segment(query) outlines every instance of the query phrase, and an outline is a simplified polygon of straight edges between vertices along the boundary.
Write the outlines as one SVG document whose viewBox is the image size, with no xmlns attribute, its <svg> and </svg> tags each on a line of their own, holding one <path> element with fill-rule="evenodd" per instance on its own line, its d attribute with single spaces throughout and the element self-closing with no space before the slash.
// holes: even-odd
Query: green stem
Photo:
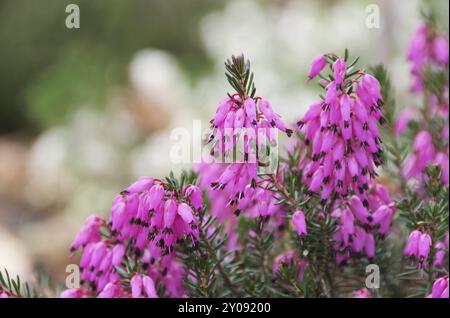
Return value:
<svg viewBox="0 0 450 318">
<path fill-rule="evenodd" d="M 281 182 L 278 181 L 276 176 L 275 174 L 271 174 L 270 176 L 270 180 L 277 190 L 289 204 L 291 207 L 291 208 L 295 210 L 298 207 L 299 203 L 293 198 L 289 192 L 284 186 Z"/>
<path fill-rule="evenodd" d="M 216 254 L 213 248 L 210 244 L 203 230 L 201 223 L 199 225 L 199 234 L 201 238 L 204 243 L 207 250 L 211 257 L 214 257 L 214 260 L 216 264 L 216 268 L 219 272 L 224 280 L 225 283 L 233 294 L 238 297 L 242 297 L 241 293 L 238 291 L 231 281 L 231 280 L 221 264 L 221 261 L 218 259 Z"/>
</svg>

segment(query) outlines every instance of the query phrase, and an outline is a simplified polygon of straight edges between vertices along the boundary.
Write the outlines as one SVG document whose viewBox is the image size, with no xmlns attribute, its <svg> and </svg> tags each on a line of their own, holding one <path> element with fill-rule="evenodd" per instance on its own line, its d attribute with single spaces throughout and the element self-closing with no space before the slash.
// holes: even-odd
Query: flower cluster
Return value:
<svg viewBox="0 0 450 318">
<path fill-rule="evenodd" d="M 304 173 L 311 193 L 321 193 L 321 199 L 325 201 L 334 195 L 344 197 L 353 192 L 362 196 L 365 203 L 364 193 L 368 188 L 371 178 L 376 176 L 375 167 L 381 165 L 381 154 L 382 150 L 380 134 L 377 127 L 377 123 L 383 123 L 384 119 L 381 110 L 383 103 L 379 83 L 373 76 L 362 71 L 351 72 L 352 66 L 347 66 L 344 59 L 330 54 L 323 54 L 320 58 L 316 58 L 313 62 L 310 79 L 320 73 L 326 65 L 330 65 L 332 73 L 328 79 L 322 76 L 321 83 L 325 88 L 326 94 L 324 99 L 312 104 L 304 116 L 297 124 L 300 129 L 305 135 L 307 145 L 311 143 L 312 151 L 311 160 L 306 166 Z"/>
<path fill-rule="evenodd" d="M 422 116 L 418 116 L 415 112 L 407 108 L 399 116 L 396 123 L 396 130 L 398 134 L 404 133 L 410 121 L 414 119 L 419 124 L 421 131 L 417 132 L 414 139 L 413 152 L 408 157 L 402 169 L 404 179 L 417 179 L 426 178 L 425 169 L 427 165 L 439 165 L 441 169 L 441 180 L 445 185 L 449 185 L 449 153 L 448 149 L 449 129 L 449 124 L 448 120 L 449 108 L 448 68 L 449 62 L 448 38 L 437 33 L 433 25 L 420 24 L 413 36 L 409 46 L 408 59 L 411 64 L 411 72 L 413 80 L 412 91 L 423 94 L 425 106 L 422 110 Z M 433 84 L 425 86 L 425 82 Z M 442 79 L 437 81 L 437 77 Z"/>
<path fill-rule="evenodd" d="M 226 173 L 230 166 L 216 163 L 208 164 L 203 163 L 198 166 L 198 171 L 200 176 L 199 183 L 200 188 L 205 190 L 211 203 L 210 212 L 217 217 L 220 223 L 227 221 L 233 214 L 237 216 L 244 214 L 249 217 L 256 217 L 261 216 L 263 217 L 275 215 L 282 211 L 282 207 L 278 204 L 273 192 L 270 188 L 271 183 L 264 179 L 256 175 L 254 181 L 245 185 L 239 200 L 230 200 L 234 193 L 233 189 L 223 188 L 224 189 L 210 188 L 211 183 L 218 178 Z"/>
<path fill-rule="evenodd" d="M 365 207 L 358 196 L 354 195 L 349 200 L 341 200 L 336 203 L 336 207 L 332 213 L 333 217 L 338 220 L 338 227 L 333 237 L 334 242 L 333 249 L 336 254 L 336 259 L 337 263 L 341 263 L 348 259 L 352 254 L 357 255 L 363 253 L 370 259 L 375 258 L 376 246 L 376 237 L 384 238 L 390 228 L 396 209 L 385 187 L 380 184 L 374 184 L 369 190 L 367 197 L 368 199 L 368 208 Z"/>
<path fill-rule="evenodd" d="M 286 133 L 290 136 L 292 132 L 282 121 L 280 116 L 274 113 L 269 103 L 263 99 L 254 99 L 249 97 L 243 102 L 241 102 L 241 97 L 236 95 L 226 98 L 219 106 L 212 122 L 213 130 L 209 140 L 214 143 L 213 152 L 215 156 L 218 152 L 226 157 L 233 155 L 229 160 L 235 163 L 220 163 L 226 167 L 220 175 L 210 184 L 213 190 L 226 190 L 230 195 L 228 205 L 236 205 L 244 197 L 247 186 L 251 184 L 254 189 L 256 187 L 258 168 L 262 161 L 261 152 L 265 152 L 267 147 L 271 147 L 276 146 L 277 139 L 274 128 Z M 236 159 L 234 155 L 240 138 L 242 140 L 243 150 L 243 160 Z"/>
<path fill-rule="evenodd" d="M 131 290 L 133 299 L 134 298 L 142 298 L 144 295 L 149 298 L 158 298 L 158 296 L 155 289 L 155 286 L 154 282 L 149 276 L 145 275 L 135 274 L 132 278 L 130 282 Z"/>
<path fill-rule="evenodd" d="M 80 265 L 82 284 L 88 288 L 70 289 L 63 292 L 61 297 L 82 297 L 86 296 L 109 297 L 139 297 L 143 295 L 150 297 L 157 297 L 155 282 L 164 286 L 167 294 L 177 297 L 183 295 L 182 280 L 185 270 L 176 258 L 174 251 L 175 244 L 182 239 L 188 239 L 195 246 L 199 238 L 196 213 L 203 209 L 202 194 L 199 188 L 193 185 L 186 185 L 179 189 L 168 183 L 149 177 L 142 177 L 119 194 L 113 201 L 110 220 L 107 224 L 104 219 L 95 215 L 89 216 L 74 240 L 71 247 L 72 254 L 79 248 L 83 248 Z M 128 261 L 139 262 L 141 269 L 140 273 L 136 272 L 129 282 L 120 272 L 126 271 Z"/>
<path fill-rule="evenodd" d="M 336 220 L 337 228 L 334 232 L 332 250 L 339 265 L 351 257 L 364 254 L 370 259 L 374 258 L 376 251 L 376 243 L 378 238 L 384 239 L 390 228 L 396 209 L 385 187 L 374 180 L 377 175 L 374 167 L 381 165 L 382 145 L 378 125 L 385 122 L 381 110 L 384 104 L 379 83 L 375 77 L 361 70 L 354 70 L 355 61 L 348 66 L 345 59 L 332 54 L 320 54 L 314 58 L 308 78 L 312 79 L 320 74 L 319 84 L 325 89 L 326 94 L 321 100 L 311 105 L 297 125 L 301 135 L 297 142 L 288 149 L 291 156 L 298 158 L 298 168 L 302 174 L 304 183 L 308 186 L 309 194 L 319 194 L 324 207 L 327 202 L 332 202 L 323 212 L 330 210 L 332 218 Z M 299 210 L 292 214 L 292 222 L 299 236 L 303 237 L 307 236 L 307 225 L 304 212 Z M 329 65 L 331 74 L 327 78 L 320 73 Z M 296 147 L 307 150 L 296 154 Z"/>
<path fill-rule="evenodd" d="M 413 153 L 410 154 L 406 160 L 402 170 L 403 177 L 410 180 L 411 178 L 418 179 L 426 175 L 425 172 L 426 167 L 431 164 L 441 166 L 441 180 L 445 185 L 449 185 L 449 162 L 448 149 L 441 151 L 437 151 L 433 143 L 433 139 L 429 131 L 423 130 L 416 135 L 413 146 Z"/>
<path fill-rule="evenodd" d="M 236 90 L 235 94 L 227 96 L 218 106 L 215 114 L 211 121 L 211 131 L 208 138 L 207 143 L 211 144 L 211 152 L 215 163 L 225 164 L 225 169 L 215 169 L 223 171 L 209 184 L 213 190 L 225 190 L 229 195 L 227 205 L 237 205 L 245 196 L 250 184 L 254 189 L 257 183 L 258 167 L 270 164 L 270 158 L 267 158 L 267 151 L 277 146 L 277 132 L 282 131 L 290 137 L 293 131 L 287 127 L 278 114 L 274 112 L 269 102 L 263 98 L 254 96 L 255 89 L 253 82 L 253 75 L 250 71 L 250 64 L 244 60 L 244 56 L 234 57 L 226 63 L 228 81 Z"/>
<path fill-rule="evenodd" d="M 383 124 L 381 85 L 375 77 L 355 67 L 357 60 L 347 64 L 348 51 L 344 58 L 331 54 L 321 54 L 314 58 L 308 78 L 320 77 L 319 83 L 326 92 L 321 100 L 313 104 L 297 124 L 298 132 L 288 148 L 287 156 L 268 173 L 262 173 L 260 168 L 271 164 L 266 159 L 268 149 L 278 145 L 277 132 L 292 133 L 266 100 L 256 96 L 248 62 L 241 56 L 226 62 L 228 80 L 237 93 L 227 95 L 217 108 L 206 143 L 211 145 L 211 157 L 197 166 L 198 182 L 186 181 L 186 175 L 179 180 L 170 177 L 164 180 L 144 176 L 114 197 L 109 219 L 90 215 L 70 246 L 73 255 L 80 249 L 81 288 L 66 289 L 60 297 L 143 297 L 228 296 L 243 297 L 248 296 L 294 295 L 298 297 L 345 295 L 357 298 L 371 298 L 382 294 L 372 294 L 365 288 L 351 292 L 358 287 L 342 291 L 334 284 L 332 274 L 344 273 L 343 263 L 351 264 L 359 258 L 373 260 L 377 253 L 384 255 L 381 243 L 389 233 L 395 214 L 416 205 L 406 199 L 395 205 L 386 188 L 397 185 L 376 180 L 377 166 L 381 165 L 382 145 L 378 124 Z M 448 230 L 442 227 L 439 220 L 449 220 L 443 212 L 446 203 L 440 197 L 439 168 L 428 176 L 439 185 L 432 195 L 435 206 L 420 207 L 425 212 L 413 220 L 404 255 L 417 260 L 421 274 L 426 273 L 434 283 L 429 297 L 448 297 L 448 278 L 447 274 Z M 443 183 L 448 185 L 448 154 L 434 138 L 432 130 L 426 127 L 416 136 L 412 153 L 402 171 L 407 179 L 420 177 L 429 163 L 441 165 Z M 406 113 L 396 125 L 396 134 L 402 134 L 416 113 Z M 433 59 L 440 65 L 446 64 L 439 39 L 433 46 Z M 422 68 L 419 42 L 410 54 L 418 70 Z M 328 65 L 331 73 L 326 78 L 322 73 Z M 289 236 L 295 246 L 287 246 L 285 241 Z M 0 289 L 0 297 L 10 296 Z M 436 219 L 439 225 L 428 226 Z M 385 100 L 391 100 L 384 90 Z M 205 217 L 205 211 L 215 217 Z"/>
<path fill-rule="evenodd" d="M 438 34 L 426 24 L 420 24 L 418 27 L 411 40 L 408 51 L 408 59 L 412 65 L 411 74 L 413 78 L 411 89 L 414 92 L 422 92 L 424 88 L 424 73 L 427 65 L 432 64 L 440 68 L 445 68 L 449 62 L 449 46 L 448 39 L 446 36 Z"/>
<path fill-rule="evenodd" d="M 404 249 L 404 255 L 412 258 L 416 258 L 419 263 L 419 268 L 423 269 L 427 267 L 428 259 L 432 245 L 432 240 L 428 232 L 423 233 L 419 230 L 415 230 L 409 234 L 407 243 Z"/>
<path fill-rule="evenodd" d="M 185 186 L 181 193 L 173 189 L 168 188 L 164 182 L 147 177 L 143 177 L 129 187 L 114 199 L 111 214 L 111 228 L 115 237 L 122 242 L 126 240 L 130 240 L 136 254 L 141 255 L 143 250 L 149 249 L 155 258 L 172 252 L 176 241 L 182 239 L 185 234 L 195 243 L 198 239 L 196 212 L 202 208 L 202 193 L 198 187 L 191 185 Z"/>
</svg>

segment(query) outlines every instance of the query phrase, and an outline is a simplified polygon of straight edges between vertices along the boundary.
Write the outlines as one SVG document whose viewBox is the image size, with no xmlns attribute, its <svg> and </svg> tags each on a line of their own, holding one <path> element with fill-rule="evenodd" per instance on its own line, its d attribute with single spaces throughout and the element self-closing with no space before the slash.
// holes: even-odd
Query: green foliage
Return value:
<svg viewBox="0 0 450 318">
<path fill-rule="evenodd" d="M 420 12 L 422 20 L 428 25 L 440 32 L 448 32 L 449 24 L 448 25 L 449 17 L 449 1 L 433 0 L 421 0 L 420 7 Z"/>
<path fill-rule="evenodd" d="M 242 276 L 239 269 L 240 263 L 234 258 L 234 252 L 227 252 L 225 246 L 227 239 L 226 235 L 222 235 L 221 228 L 215 224 L 215 218 L 201 214 L 199 217 L 199 223 L 198 227 L 200 239 L 197 245 L 193 245 L 192 242 L 185 240 L 183 245 L 180 249 L 181 259 L 183 260 L 187 276 L 184 281 L 189 290 L 188 294 L 193 297 L 242 297 L 243 295 L 239 288 Z"/>
<path fill-rule="evenodd" d="M 380 64 L 369 69 L 370 73 L 379 81 L 381 87 L 381 91 L 384 102 L 383 115 L 386 121 L 387 130 L 391 132 L 395 123 L 396 107 L 395 99 L 393 95 L 394 95 L 389 73 L 388 72 L 384 65 Z"/>
<path fill-rule="evenodd" d="M 4 291 L 12 297 L 20 297 L 20 298 L 24 297 L 29 298 L 34 297 L 39 297 L 39 296 L 36 290 L 31 288 L 28 282 L 21 282 L 20 277 L 17 275 L 15 279 L 10 277 L 9 271 L 5 268 L 3 274 L 0 270 L 0 293 Z"/>
<path fill-rule="evenodd" d="M 0 6 L 0 92 L 2 97 L 0 107 L 0 131 L 5 132 L 21 130 L 28 132 L 62 123 L 76 107 L 83 106 L 101 108 L 107 98 L 115 87 L 126 82 L 128 65 L 135 53 L 144 48 L 153 48 L 165 50 L 176 56 L 184 70 L 194 79 L 208 70 L 211 65 L 202 47 L 197 29 L 200 20 L 206 12 L 221 7 L 226 2 L 202 0 L 192 2 L 173 0 L 132 0 L 128 1 L 116 0 L 101 1 L 79 0 L 74 3 L 80 6 L 80 29 L 67 29 L 65 25 L 66 6 L 74 2 L 67 0 L 42 0 L 38 2 L 7 0 L 2 0 Z"/>
<path fill-rule="evenodd" d="M 272 250 L 274 243 L 274 237 L 272 233 L 266 229 L 269 218 L 260 217 L 254 220 L 248 220 L 249 230 L 244 238 L 243 246 L 246 246 L 246 253 L 242 256 L 245 267 L 244 271 L 245 275 L 244 287 L 246 294 L 252 297 L 270 297 L 272 293 L 271 293 L 270 289 L 272 273 Z"/>
<path fill-rule="evenodd" d="M 169 173 L 169 177 L 165 177 L 165 187 L 167 190 L 174 191 L 174 192 L 177 197 L 182 194 L 181 193 L 185 185 L 191 184 L 195 184 L 197 180 L 197 176 L 195 172 L 191 171 L 182 171 L 179 178 L 178 177 L 177 179 L 172 171 Z"/>
<path fill-rule="evenodd" d="M 241 97 L 242 99 L 246 99 L 248 96 L 253 98 L 255 94 L 256 90 L 253 80 L 253 72 L 250 71 L 250 61 L 245 59 L 244 55 L 242 54 L 239 56 L 232 56 L 231 59 L 225 62 L 226 72 L 225 74 L 229 83 Z"/>
</svg>

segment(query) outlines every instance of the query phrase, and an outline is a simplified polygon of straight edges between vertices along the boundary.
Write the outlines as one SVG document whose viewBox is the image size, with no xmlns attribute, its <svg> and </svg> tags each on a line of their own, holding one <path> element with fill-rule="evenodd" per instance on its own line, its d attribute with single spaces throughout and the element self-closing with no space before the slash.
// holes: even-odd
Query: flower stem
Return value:
<svg viewBox="0 0 450 318">
<path fill-rule="evenodd" d="M 221 261 L 218 259 L 216 254 L 214 250 L 206 236 L 203 230 L 201 223 L 199 225 L 199 233 L 200 237 L 204 243 L 206 248 L 208 252 L 214 259 L 216 264 L 216 268 L 219 272 L 224 280 L 225 283 L 233 294 L 238 297 L 242 297 L 241 293 L 236 289 L 228 275 L 224 269 L 221 264 Z"/>
</svg>

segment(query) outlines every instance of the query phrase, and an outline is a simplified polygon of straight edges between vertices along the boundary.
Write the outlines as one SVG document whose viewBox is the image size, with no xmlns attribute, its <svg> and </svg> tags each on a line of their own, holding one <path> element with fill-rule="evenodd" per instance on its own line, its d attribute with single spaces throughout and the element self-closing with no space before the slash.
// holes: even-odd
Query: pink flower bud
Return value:
<svg viewBox="0 0 450 318">
<path fill-rule="evenodd" d="M 125 254 L 125 248 L 123 244 L 118 244 L 113 248 L 112 253 L 112 258 L 111 262 L 113 266 L 117 266 L 121 264 L 122 261 Z"/>
<path fill-rule="evenodd" d="M 432 139 L 431 134 L 427 131 L 420 131 L 416 136 L 414 140 L 414 150 L 417 152 L 419 152 L 427 148 L 431 145 L 432 145 Z"/>
<path fill-rule="evenodd" d="M 371 295 L 369 291 L 365 288 L 358 290 L 353 292 L 353 298 L 371 298 Z"/>
<path fill-rule="evenodd" d="M 155 285 L 153 281 L 150 277 L 145 275 L 144 277 L 143 275 L 143 279 L 142 281 L 145 292 L 149 298 L 158 298 L 157 291 L 156 293 Z"/>
<path fill-rule="evenodd" d="M 76 236 L 71 246 L 71 250 L 74 251 L 78 249 L 81 246 L 85 245 L 90 242 L 96 242 L 100 240 L 100 235 L 99 228 L 105 223 L 103 218 L 99 216 L 95 215 L 90 215 L 86 220 L 83 226 Z"/>
<path fill-rule="evenodd" d="M 403 252 L 405 256 L 416 256 L 418 255 L 418 251 L 419 241 L 422 234 L 419 230 L 413 230 L 415 231 L 411 232 L 408 238 L 407 243 Z"/>
<path fill-rule="evenodd" d="M 150 177 L 140 177 L 139 180 L 130 185 L 126 190 L 129 193 L 138 193 L 151 188 L 151 187 L 154 183 L 154 178 Z"/>
<path fill-rule="evenodd" d="M 298 210 L 293 214 L 292 218 L 292 222 L 299 236 L 306 236 L 307 234 L 307 229 L 304 212 L 300 210 Z"/>
<path fill-rule="evenodd" d="M 448 40 L 446 37 L 442 36 L 438 36 L 433 40 L 432 45 L 432 49 L 433 55 L 437 63 L 441 65 L 447 65 L 449 61 L 449 45 Z"/>
<path fill-rule="evenodd" d="M 375 254 L 375 242 L 374 237 L 372 233 L 367 233 L 366 236 L 364 244 L 364 249 L 366 254 L 369 259 L 374 258 Z"/>
<path fill-rule="evenodd" d="M 418 253 L 419 261 L 423 267 L 426 267 L 426 264 L 432 243 L 431 238 L 428 233 L 423 233 L 420 237 L 418 248 Z"/>
<path fill-rule="evenodd" d="M 437 279 L 433 284 L 432 289 L 431 298 L 448 298 L 449 276 L 448 278 L 448 275 Z"/>
<path fill-rule="evenodd" d="M 140 275 L 139 274 L 135 274 L 132 278 L 130 282 L 131 290 L 133 299 L 134 298 L 141 298 L 142 296 L 142 279 Z"/>
<path fill-rule="evenodd" d="M 314 58 L 311 63 L 311 69 L 308 75 L 308 78 L 311 79 L 313 78 L 325 68 L 327 64 L 327 62 L 325 54 L 320 54 L 315 57 Z"/>
<path fill-rule="evenodd" d="M 367 210 L 363 205 L 360 199 L 360 198 L 355 195 L 351 197 L 351 203 L 350 207 L 352 211 L 355 216 L 360 222 L 364 224 L 369 224 L 367 223 L 371 222 L 372 218 Z"/>
<path fill-rule="evenodd" d="M 113 298 L 118 297 L 120 293 L 120 289 L 116 282 L 109 282 L 105 287 L 98 295 L 97 298 Z"/>
<path fill-rule="evenodd" d="M 244 105 L 244 109 L 247 116 L 251 124 L 254 126 L 257 124 L 256 109 L 255 101 L 251 98 L 249 98 L 245 100 Z"/>
<path fill-rule="evenodd" d="M 176 216 L 178 207 L 176 202 L 174 199 L 170 199 L 165 202 L 164 213 L 164 227 L 167 229 L 171 229 Z"/>
<path fill-rule="evenodd" d="M 395 132 L 397 136 L 402 135 L 406 130 L 410 121 L 414 118 L 416 114 L 412 109 L 406 108 L 399 115 L 396 121 L 395 128 Z"/>
<path fill-rule="evenodd" d="M 71 289 L 67 289 L 63 291 L 60 295 L 60 298 L 82 298 L 83 296 L 83 290 L 80 288 L 73 288 Z M 2 298 L 1 293 L 0 294 L 0 298 Z M 7 297 L 6 293 L 5 294 Z"/>
<path fill-rule="evenodd" d="M 435 266 L 439 268 L 443 267 L 445 263 L 445 254 L 446 256 L 445 248 L 446 248 L 444 243 L 442 242 L 437 242 L 435 245 L 436 254 L 435 255 L 434 266 Z"/>
<path fill-rule="evenodd" d="M 149 197 L 150 195 L 149 208 L 150 209 L 156 209 L 158 206 L 162 201 L 164 197 L 165 191 L 163 186 L 159 184 L 158 185 L 154 185 L 150 190 Z"/>
<path fill-rule="evenodd" d="M 192 210 L 190 206 L 183 202 L 179 205 L 177 210 L 178 214 L 179 215 L 180 215 L 184 222 L 188 224 L 195 223 L 196 223 L 196 219 L 195 218 Z"/>
<path fill-rule="evenodd" d="M 338 58 L 334 63 L 332 68 L 333 70 L 334 79 L 337 85 L 343 84 L 342 83 L 345 77 L 346 71 L 346 64 L 343 58 Z"/>
<path fill-rule="evenodd" d="M 259 107 L 260 111 L 264 114 L 265 117 L 268 122 L 271 122 L 275 116 L 275 115 L 268 101 L 261 99 L 259 102 Z"/>
</svg>

